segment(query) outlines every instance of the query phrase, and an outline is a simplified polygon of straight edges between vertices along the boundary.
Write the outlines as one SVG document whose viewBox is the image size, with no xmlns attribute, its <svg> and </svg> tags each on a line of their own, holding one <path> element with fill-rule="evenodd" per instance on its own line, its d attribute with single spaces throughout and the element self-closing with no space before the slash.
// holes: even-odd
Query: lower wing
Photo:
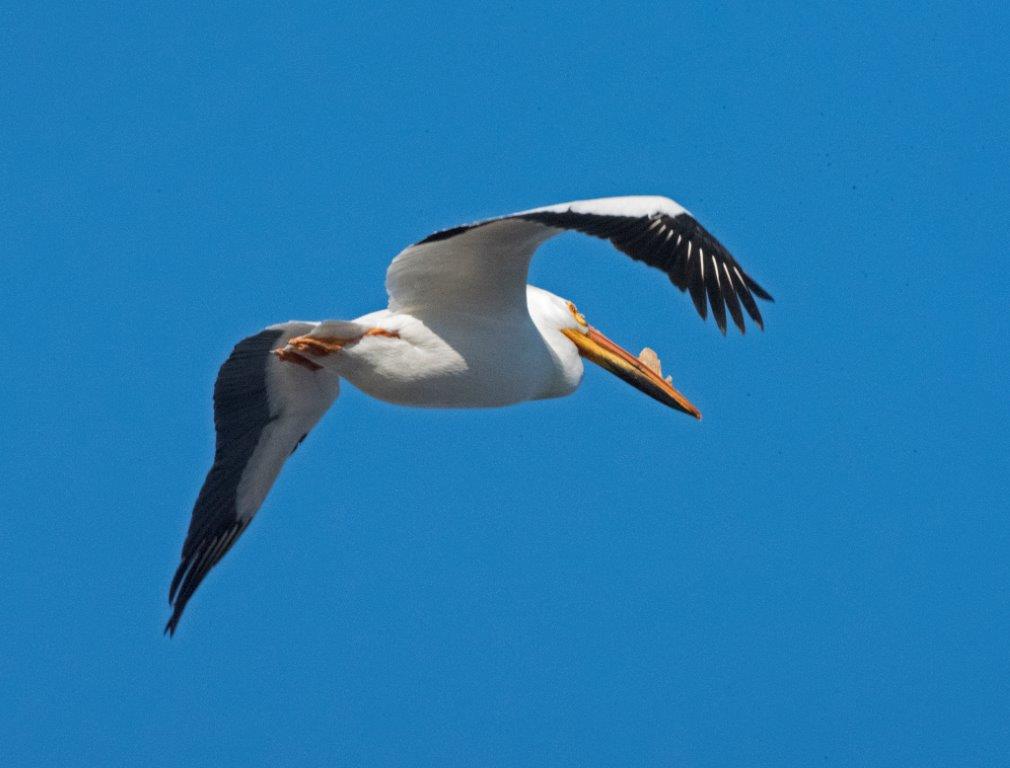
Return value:
<svg viewBox="0 0 1010 768">
<path fill-rule="evenodd" d="M 214 415 L 216 431 L 216 456 L 196 501 L 178 567 L 168 592 L 173 611 L 164 631 L 174 634 L 184 609 L 200 583 L 244 531 L 260 507 L 285 462 L 334 401 L 339 393 L 339 377 L 306 361 L 282 361 L 272 352 L 285 346 L 288 340 L 313 330 L 315 323 L 289 322 L 272 326 L 239 342 L 221 368 L 214 387 Z"/>
</svg>

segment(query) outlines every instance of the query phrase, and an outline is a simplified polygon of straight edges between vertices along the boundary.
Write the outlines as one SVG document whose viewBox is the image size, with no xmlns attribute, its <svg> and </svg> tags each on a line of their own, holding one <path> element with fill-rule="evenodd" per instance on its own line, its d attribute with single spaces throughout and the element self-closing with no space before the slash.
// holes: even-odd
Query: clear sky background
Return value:
<svg viewBox="0 0 1010 768">
<path fill-rule="evenodd" d="M 483 7 L 330 2 L 273 8 L 240 4 L 21 4 L 0 11 L 0 310 L 6 347 L 0 373 L 0 761 L 6 766 L 982 766 L 1003 763 L 1010 748 L 1010 563 L 1007 273 L 1010 82 L 1006 8 L 931 3 L 928 10 L 873 2 L 849 11 L 825 5 L 517 3 Z M 680 387 L 706 414 L 702 423 L 663 408 L 594 367 L 574 397 L 486 412 L 402 410 L 373 401 L 349 388 L 289 464 L 254 524 L 197 593 L 174 640 L 162 636 L 168 584 L 213 446 L 210 398 L 217 368 L 237 340 L 275 321 L 351 317 L 385 305 L 384 267 L 400 248 L 439 228 L 541 204 L 612 194 L 668 194 L 694 212 L 778 300 L 764 309 L 767 331 L 722 337 L 664 277 L 590 239 L 566 235 L 542 250 L 531 281 L 576 301 L 592 323 L 629 347 L 654 346 Z"/>
</svg>

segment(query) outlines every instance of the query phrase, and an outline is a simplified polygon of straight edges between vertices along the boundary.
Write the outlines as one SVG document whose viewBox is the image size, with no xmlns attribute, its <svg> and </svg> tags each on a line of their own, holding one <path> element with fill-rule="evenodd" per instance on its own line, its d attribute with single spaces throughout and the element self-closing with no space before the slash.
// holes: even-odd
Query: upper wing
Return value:
<svg viewBox="0 0 1010 768">
<path fill-rule="evenodd" d="M 309 332 L 317 324 L 292 322 L 272 326 L 238 343 L 220 370 L 214 387 L 214 415 L 217 438 L 214 462 L 195 503 L 180 562 L 170 586 L 169 600 L 174 609 L 165 631 L 173 635 L 187 603 L 209 570 L 222 558 L 255 515 L 286 460 L 337 397 L 340 379 L 326 369 L 281 361 L 270 352 L 284 346 L 289 339 Z"/>
<path fill-rule="evenodd" d="M 760 327 L 764 325 L 754 297 L 772 301 L 772 297 L 743 270 L 728 251 L 681 206 L 666 197 L 632 196 L 570 202 L 535 209 L 438 232 L 401 252 L 388 267 L 386 284 L 391 310 L 421 312 L 428 307 L 446 311 L 486 312 L 526 306 L 525 288 L 529 263 L 539 244 L 564 231 L 573 230 L 604 239 L 629 256 L 665 272 L 675 286 L 690 293 L 698 313 L 705 319 L 709 305 L 721 331 L 726 332 L 726 309 L 741 332 L 745 330 L 743 311 Z"/>
</svg>

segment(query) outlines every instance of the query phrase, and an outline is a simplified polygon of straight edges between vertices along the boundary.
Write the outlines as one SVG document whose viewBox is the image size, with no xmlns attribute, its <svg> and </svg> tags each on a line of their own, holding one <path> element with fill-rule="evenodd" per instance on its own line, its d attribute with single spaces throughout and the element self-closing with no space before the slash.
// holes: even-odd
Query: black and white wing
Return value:
<svg viewBox="0 0 1010 768">
<path fill-rule="evenodd" d="M 424 313 L 425 308 L 487 313 L 524 306 L 528 266 L 535 251 L 543 242 L 564 231 L 573 230 L 607 240 L 628 256 L 663 271 L 681 291 L 688 291 L 701 318 L 706 318 L 710 306 L 718 328 L 725 333 L 727 312 L 741 332 L 745 331 L 744 311 L 762 329 L 763 322 L 755 297 L 769 301 L 773 298 L 743 270 L 726 248 L 685 209 L 669 198 L 653 196 L 629 196 L 570 202 L 534 209 L 437 232 L 401 252 L 388 267 L 386 284 L 392 310 Z"/>
<path fill-rule="evenodd" d="M 170 585 L 169 600 L 174 610 L 166 626 L 166 632 L 173 635 L 187 603 L 208 572 L 221 559 L 253 519 L 286 460 L 339 395 L 339 377 L 305 360 L 305 365 L 282 361 L 270 352 L 284 346 L 290 338 L 310 332 L 316 323 L 292 322 L 272 326 L 238 343 L 220 370 L 214 387 L 214 415 L 216 431 L 215 459 L 198 496 L 181 554 L 181 561 Z"/>
</svg>

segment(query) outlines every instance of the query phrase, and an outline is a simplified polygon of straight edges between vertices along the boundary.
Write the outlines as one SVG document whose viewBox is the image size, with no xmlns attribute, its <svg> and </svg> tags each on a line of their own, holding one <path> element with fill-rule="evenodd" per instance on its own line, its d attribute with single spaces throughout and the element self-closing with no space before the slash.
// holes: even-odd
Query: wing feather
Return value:
<svg viewBox="0 0 1010 768">
<path fill-rule="evenodd" d="M 712 254 L 707 254 L 701 251 L 698 256 L 707 266 L 707 272 L 706 283 L 708 299 L 719 330 L 725 335 L 726 329 L 726 314 L 719 269 L 719 265 Z"/>
<path fill-rule="evenodd" d="M 285 345 L 291 337 L 309 332 L 316 324 L 292 322 L 271 327 L 238 343 L 220 370 L 214 389 L 214 414 L 217 439 L 214 462 L 196 500 L 180 561 L 169 588 L 169 601 L 173 609 L 165 631 L 173 635 L 188 602 L 211 569 L 222 559 L 252 520 L 287 458 L 337 397 L 340 379 L 326 369 L 310 370 L 302 366 L 282 362 L 270 352 Z"/>
<path fill-rule="evenodd" d="M 759 328 L 764 326 L 754 296 L 772 302 L 772 297 L 740 267 L 729 251 L 685 209 L 666 197 L 637 197 L 600 198 L 549 206 L 440 231 L 401 252 L 391 264 L 386 276 L 391 310 L 421 312 L 428 310 L 483 313 L 525 310 L 525 286 L 530 260 L 540 244 L 567 229 L 610 241 L 620 252 L 666 273 L 673 284 L 689 293 L 699 315 L 705 320 L 710 307 L 717 326 L 725 333 L 727 311 L 742 333 L 745 329 L 742 307 Z"/>
<path fill-rule="evenodd" d="M 732 318 L 734 323 L 741 333 L 745 333 L 745 325 L 739 301 L 737 298 L 736 291 L 728 265 L 722 263 L 723 275 L 722 288 L 724 300 Z"/>
</svg>

